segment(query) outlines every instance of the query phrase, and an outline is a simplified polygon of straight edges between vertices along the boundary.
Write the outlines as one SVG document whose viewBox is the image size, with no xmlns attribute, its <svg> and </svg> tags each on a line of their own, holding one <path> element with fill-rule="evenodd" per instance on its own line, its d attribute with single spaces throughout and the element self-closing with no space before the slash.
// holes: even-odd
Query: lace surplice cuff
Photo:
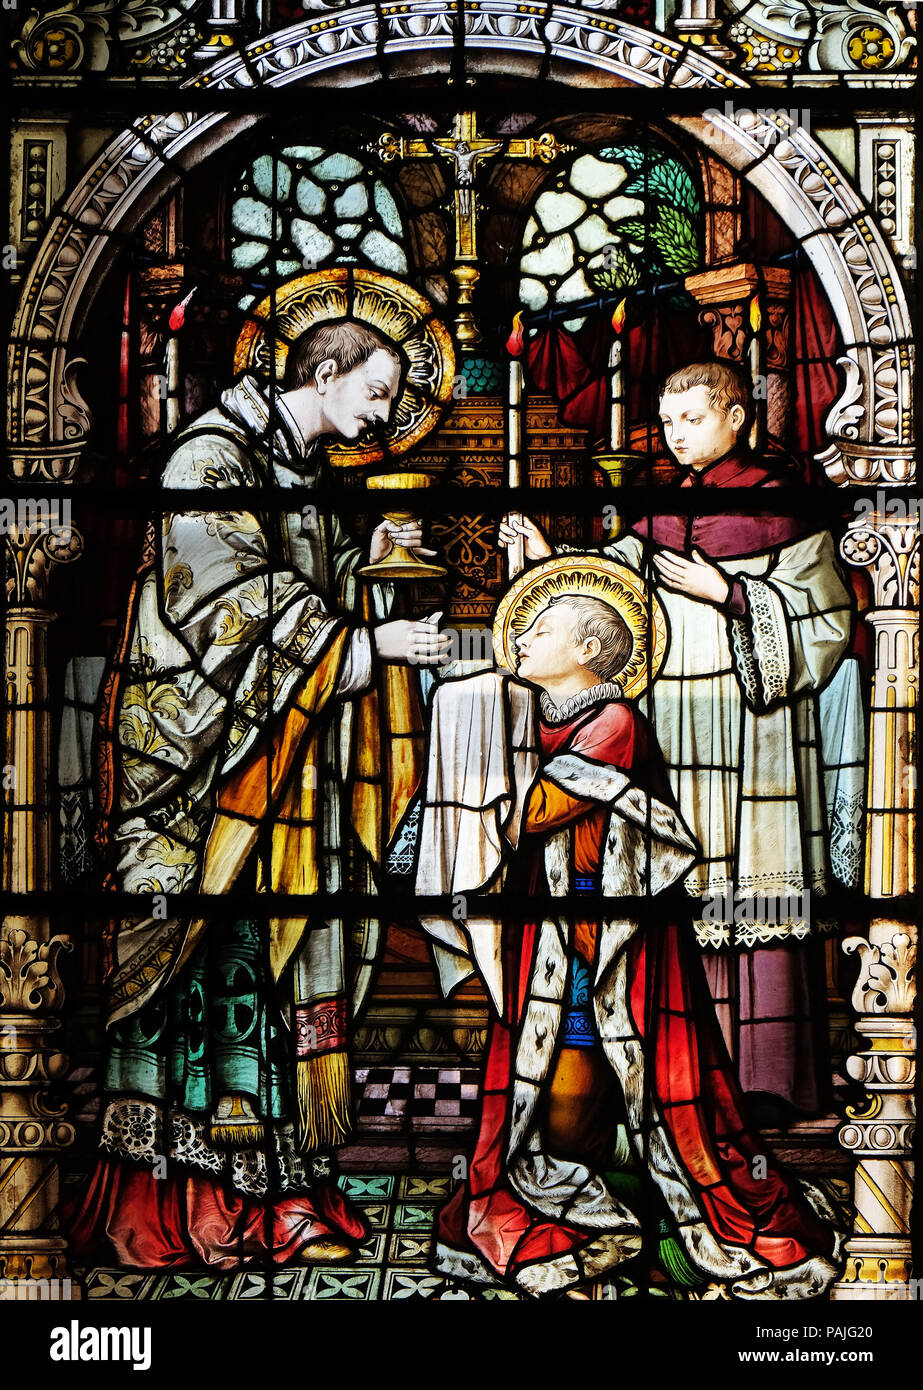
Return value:
<svg viewBox="0 0 923 1390">
<path fill-rule="evenodd" d="M 746 613 L 741 616 L 732 615 L 728 622 L 731 647 L 739 679 L 748 705 L 756 712 L 762 712 L 787 695 L 791 663 L 789 638 L 784 609 L 780 598 L 772 587 L 759 578 L 740 576 L 738 581 L 742 587 L 746 601 Z"/>
</svg>

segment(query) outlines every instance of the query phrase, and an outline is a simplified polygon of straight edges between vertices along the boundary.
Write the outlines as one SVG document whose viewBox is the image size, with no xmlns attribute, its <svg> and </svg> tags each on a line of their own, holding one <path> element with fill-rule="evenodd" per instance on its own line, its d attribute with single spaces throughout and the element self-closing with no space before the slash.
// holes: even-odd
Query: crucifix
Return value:
<svg viewBox="0 0 923 1390">
<path fill-rule="evenodd" d="M 478 131 L 476 113 L 468 111 L 456 115 L 450 136 L 402 138 L 386 131 L 372 148 L 384 164 L 397 160 L 442 157 L 450 159 L 454 165 L 455 261 L 451 272 L 457 291 L 456 338 L 463 351 L 471 349 L 482 340 L 471 308 L 474 289 L 480 274 L 477 262 L 477 197 L 476 176 L 481 162 L 502 153 L 506 158 L 525 159 L 550 164 L 563 152 L 575 147 L 560 142 L 550 131 L 537 136 L 505 136 L 495 139 L 484 138 Z"/>
</svg>

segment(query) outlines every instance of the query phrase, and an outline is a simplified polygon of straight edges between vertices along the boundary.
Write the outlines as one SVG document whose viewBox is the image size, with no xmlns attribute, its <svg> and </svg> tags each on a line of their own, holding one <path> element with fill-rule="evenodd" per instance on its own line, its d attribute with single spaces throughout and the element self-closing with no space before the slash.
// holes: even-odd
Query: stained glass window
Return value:
<svg viewBox="0 0 923 1390">
<path fill-rule="evenodd" d="M 234 267 L 258 277 L 288 278 L 302 269 L 317 269 L 328 264 L 363 264 L 401 275 L 407 272 L 401 220 L 395 200 L 385 183 L 352 154 L 315 146 L 286 146 L 277 154 L 258 155 L 235 191 L 232 213 L 231 259 Z M 268 255 L 272 243 L 273 261 Z"/>
<path fill-rule="evenodd" d="M 701 253 L 701 201 L 688 168 L 668 151 L 629 145 L 604 147 L 597 152 L 580 154 L 537 199 L 524 233 L 519 292 L 522 303 L 532 310 L 589 299 L 596 293 L 626 291 L 654 278 L 674 277 L 699 269 Z M 576 316 L 570 325 L 580 326 Z"/>
<path fill-rule="evenodd" d="M 914 7 L 746 2 L 362 7 L 324 4 L 121 6 L 117 19 L 78 2 L 13 11 L 7 462 L 0 517 L 5 563 L 4 917 L 0 961 L 0 1305 L 46 1301 L 53 1360 L 93 1358 L 89 1310 L 153 1335 L 158 1371 L 221 1340 L 180 1337 L 184 1305 L 259 1308 L 259 1334 L 232 1343 L 281 1369 L 287 1349 L 278 1303 L 300 1301 L 627 1302 L 610 1329 L 665 1374 L 688 1368 L 687 1326 L 722 1375 L 764 1348 L 793 1361 L 863 1349 L 890 1370 L 876 1307 L 917 1298 L 911 1258 L 917 636 L 919 512 L 913 444 Z M 291 1358 L 312 1375 L 321 1325 Z"/>
</svg>

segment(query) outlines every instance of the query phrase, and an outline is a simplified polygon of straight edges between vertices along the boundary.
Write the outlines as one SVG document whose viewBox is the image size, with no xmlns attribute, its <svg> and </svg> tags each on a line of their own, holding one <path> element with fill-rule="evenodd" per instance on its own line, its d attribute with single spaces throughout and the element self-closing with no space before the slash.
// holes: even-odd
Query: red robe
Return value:
<svg viewBox="0 0 923 1390">
<path fill-rule="evenodd" d="M 734 1257 L 735 1248 L 762 1266 L 765 1286 L 771 1290 L 780 1271 L 788 1270 L 800 1293 L 819 1292 L 836 1274 L 830 1259 L 835 1234 L 804 1197 L 797 1182 L 764 1156 L 767 1147 L 750 1125 L 717 1022 L 691 929 L 674 920 L 656 920 L 656 926 L 637 930 L 624 947 L 630 1023 L 642 1045 L 648 1110 L 657 1114 L 709 1233 Z M 599 1251 L 600 1223 L 587 1226 L 535 1209 L 509 1175 L 517 1154 L 509 1152 L 516 1068 L 540 928 L 532 923 L 509 929 L 504 949 L 505 1015 L 492 1026 L 482 1094 L 479 1133 L 469 1175 L 439 1215 L 437 1267 L 458 1277 L 511 1283 L 534 1293 L 568 1286 L 632 1256 L 630 1241 L 625 1253 Z M 623 702 L 593 703 L 564 724 L 539 723 L 544 766 L 528 801 L 526 848 L 535 873 L 550 833 L 572 825 L 574 875 L 598 874 L 610 807 L 568 793 L 546 775 L 549 761 L 562 753 L 585 760 L 591 777 L 593 766 L 630 773 L 635 783 L 648 782 L 651 795 L 670 805 L 642 717 Z M 583 953 L 594 950 L 595 922 L 574 923 L 570 949 Z M 555 1262 L 550 1282 L 536 1290 L 530 1265 Z M 561 1257 L 592 1251 L 593 1259 L 576 1259 L 570 1276 Z M 716 1278 L 715 1261 L 706 1257 L 694 1263 Z M 549 1064 L 543 1083 L 546 1091 L 553 1067 Z"/>
</svg>

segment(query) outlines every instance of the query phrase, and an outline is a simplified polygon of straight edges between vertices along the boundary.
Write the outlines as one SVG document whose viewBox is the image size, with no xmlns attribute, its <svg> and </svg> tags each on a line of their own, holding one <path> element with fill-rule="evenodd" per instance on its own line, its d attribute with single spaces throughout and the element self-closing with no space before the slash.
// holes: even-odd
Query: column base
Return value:
<svg viewBox="0 0 923 1390">
<path fill-rule="evenodd" d="M 912 1266 L 910 1240 L 903 1237 L 856 1236 L 846 1242 L 846 1269 L 843 1278 L 832 1286 L 830 1295 L 831 1301 L 909 1301 L 918 1296 L 918 1281 L 911 1277 Z"/>
<path fill-rule="evenodd" d="M 83 1298 L 82 1288 L 69 1272 L 66 1242 L 60 1237 L 38 1237 L 14 1236 L 0 1239 L 0 1302 L 17 1301 L 77 1301 Z"/>
</svg>

